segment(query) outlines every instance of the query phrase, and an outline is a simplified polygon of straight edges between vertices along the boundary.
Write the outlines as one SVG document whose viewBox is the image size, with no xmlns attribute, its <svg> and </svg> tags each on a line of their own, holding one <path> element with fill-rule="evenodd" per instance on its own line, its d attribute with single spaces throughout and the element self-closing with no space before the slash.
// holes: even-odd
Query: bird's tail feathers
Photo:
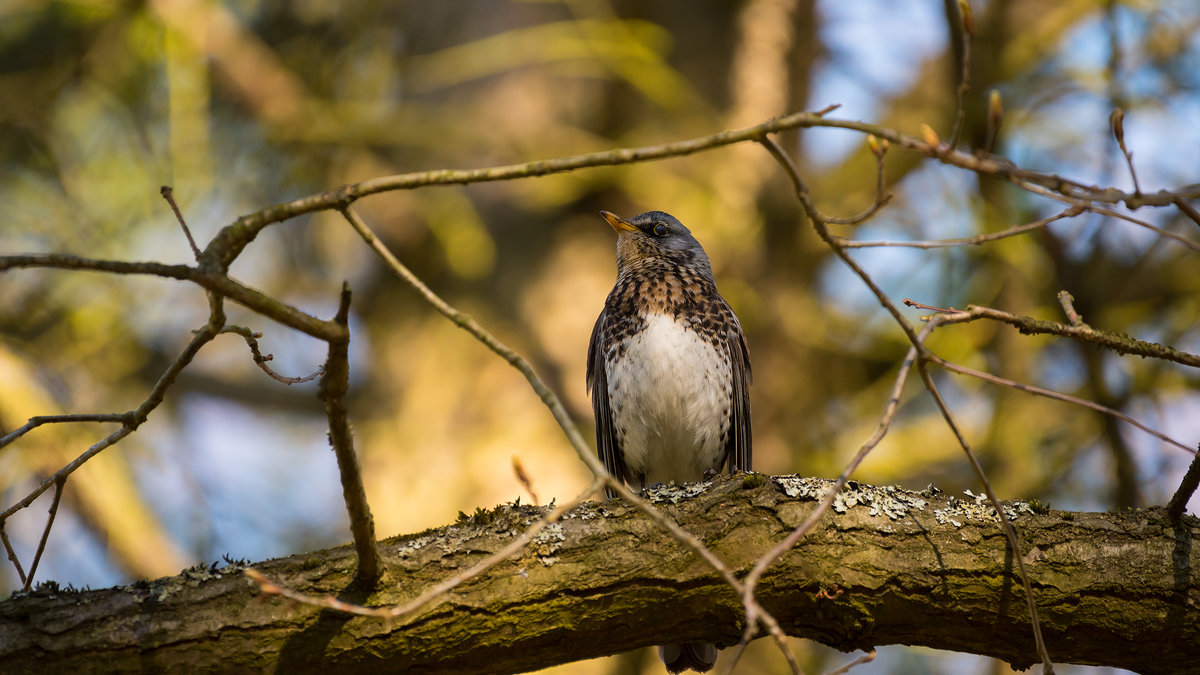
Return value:
<svg viewBox="0 0 1200 675">
<path fill-rule="evenodd" d="M 715 664 L 718 652 L 714 644 L 702 642 L 687 643 L 662 645 L 658 647 L 658 655 L 665 665 L 669 673 L 677 674 L 689 669 L 699 672 L 709 672 Z"/>
</svg>

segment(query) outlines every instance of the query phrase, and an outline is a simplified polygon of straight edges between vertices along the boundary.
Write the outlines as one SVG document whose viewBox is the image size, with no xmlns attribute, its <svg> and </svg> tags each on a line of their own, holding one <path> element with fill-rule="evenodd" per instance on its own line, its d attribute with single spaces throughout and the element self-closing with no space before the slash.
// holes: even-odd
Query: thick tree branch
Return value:
<svg viewBox="0 0 1200 675">
<path fill-rule="evenodd" d="M 289 672 L 392 670 L 408 672 L 513 672 L 607 654 L 671 639 L 709 639 L 728 646 L 741 637 L 742 602 L 721 576 L 637 510 L 621 502 L 587 503 L 537 535 L 524 556 L 493 567 L 436 604 L 386 630 L 383 621 L 257 597 L 256 587 L 237 570 L 192 569 L 177 577 L 99 591 L 38 591 L 0 603 L 0 659 L 7 673 L 61 671 L 93 665 L 101 652 L 110 671 L 187 669 L 191 671 L 263 670 L 286 666 Z M 789 634 L 808 637 L 845 650 L 903 642 L 990 655 L 1024 668 L 1037 660 L 1011 551 L 986 500 L 849 484 L 803 546 L 789 550 L 764 578 L 757 595 Z M 1189 673 L 1200 656 L 1200 590 L 1195 582 L 1200 553 L 1193 545 L 1200 523 L 1190 515 L 1173 524 L 1162 509 L 1106 514 L 1033 511 L 1027 504 L 1007 503 L 1006 508 L 1022 540 L 1048 646 L 1058 662 L 1110 665 L 1151 673 Z M 683 490 L 658 494 L 659 503 L 740 573 L 807 517 L 832 481 L 781 477 L 762 483 L 732 476 L 692 498 Z M 497 551 L 544 514 L 546 508 L 504 506 L 453 526 L 380 543 L 389 567 L 379 592 L 357 600 L 373 606 L 401 604 L 432 583 Z M 356 565 L 353 550 L 345 547 L 256 564 L 265 574 L 305 593 L 345 597 Z"/>
</svg>

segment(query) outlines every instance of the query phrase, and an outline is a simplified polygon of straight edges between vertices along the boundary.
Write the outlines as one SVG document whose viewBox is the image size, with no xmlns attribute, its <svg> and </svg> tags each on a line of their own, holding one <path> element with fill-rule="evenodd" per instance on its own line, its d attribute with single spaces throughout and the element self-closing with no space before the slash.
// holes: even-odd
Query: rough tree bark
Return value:
<svg viewBox="0 0 1200 675">
<path fill-rule="evenodd" d="M 642 514 L 619 502 L 586 504 L 541 534 L 524 555 L 498 566 L 388 631 L 380 621 L 262 597 L 237 568 L 188 570 L 178 576 L 103 590 L 33 592 L 0 603 L 0 669 L 7 673 L 89 671 L 211 671 L 350 672 L 385 669 L 401 672 L 514 672 L 588 658 L 671 640 L 704 639 L 728 646 L 740 637 L 742 612 L 734 592 L 687 548 L 666 535 Z M 846 650 L 901 643 L 986 654 L 1026 667 L 1037 661 L 1010 551 L 989 506 L 972 498 L 851 484 L 809 537 L 779 561 L 763 579 L 758 596 L 788 632 Z M 1195 581 L 1200 555 L 1193 545 L 1200 521 L 1190 515 L 1173 524 L 1162 509 L 1107 513 L 1035 512 L 1029 505 L 1013 502 L 1009 507 L 1024 548 L 1050 654 L 1056 662 L 1111 665 L 1149 673 L 1193 673 L 1200 655 L 1200 592 Z M 368 593 L 353 586 L 355 558 L 349 546 L 264 562 L 254 566 L 282 585 L 365 605 L 397 604 L 495 550 L 544 511 L 535 507 L 506 505 L 436 530 L 381 542 L 388 569 L 378 590 Z M 706 491 L 693 486 L 657 490 L 657 503 L 740 572 L 811 512 L 827 481 L 789 477 L 717 479 Z"/>
</svg>

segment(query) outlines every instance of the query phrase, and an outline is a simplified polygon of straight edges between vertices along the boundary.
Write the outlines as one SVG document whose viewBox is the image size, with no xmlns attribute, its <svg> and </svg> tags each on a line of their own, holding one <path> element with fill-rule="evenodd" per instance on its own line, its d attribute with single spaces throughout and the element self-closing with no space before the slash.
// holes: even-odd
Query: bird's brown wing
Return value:
<svg viewBox="0 0 1200 675">
<path fill-rule="evenodd" d="M 588 391 L 591 397 L 594 414 L 598 454 L 607 471 L 619 480 L 623 480 L 627 472 L 622 450 L 617 439 L 609 402 L 606 372 L 602 342 L 607 313 L 602 311 L 595 324 L 590 338 L 587 358 L 586 381 Z M 609 488 L 607 492 L 610 498 L 615 497 L 615 493 Z"/>
<path fill-rule="evenodd" d="M 724 309 L 729 322 L 727 334 L 727 346 L 730 356 L 733 388 L 731 425 L 725 451 L 726 461 L 730 471 L 752 471 L 752 439 L 749 388 L 752 381 L 752 373 L 749 355 L 743 331 L 736 316 L 726 303 Z"/>
</svg>

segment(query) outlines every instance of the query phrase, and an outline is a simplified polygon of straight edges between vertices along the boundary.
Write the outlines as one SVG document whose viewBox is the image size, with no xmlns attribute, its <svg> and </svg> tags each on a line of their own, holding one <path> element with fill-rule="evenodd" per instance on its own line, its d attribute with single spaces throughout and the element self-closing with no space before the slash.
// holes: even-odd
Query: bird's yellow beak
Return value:
<svg viewBox="0 0 1200 675">
<path fill-rule="evenodd" d="M 618 234 L 622 231 L 634 231 L 638 229 L 627 221 L 614 213 L 603 210 L 599 213 Z"/>
</svg>

